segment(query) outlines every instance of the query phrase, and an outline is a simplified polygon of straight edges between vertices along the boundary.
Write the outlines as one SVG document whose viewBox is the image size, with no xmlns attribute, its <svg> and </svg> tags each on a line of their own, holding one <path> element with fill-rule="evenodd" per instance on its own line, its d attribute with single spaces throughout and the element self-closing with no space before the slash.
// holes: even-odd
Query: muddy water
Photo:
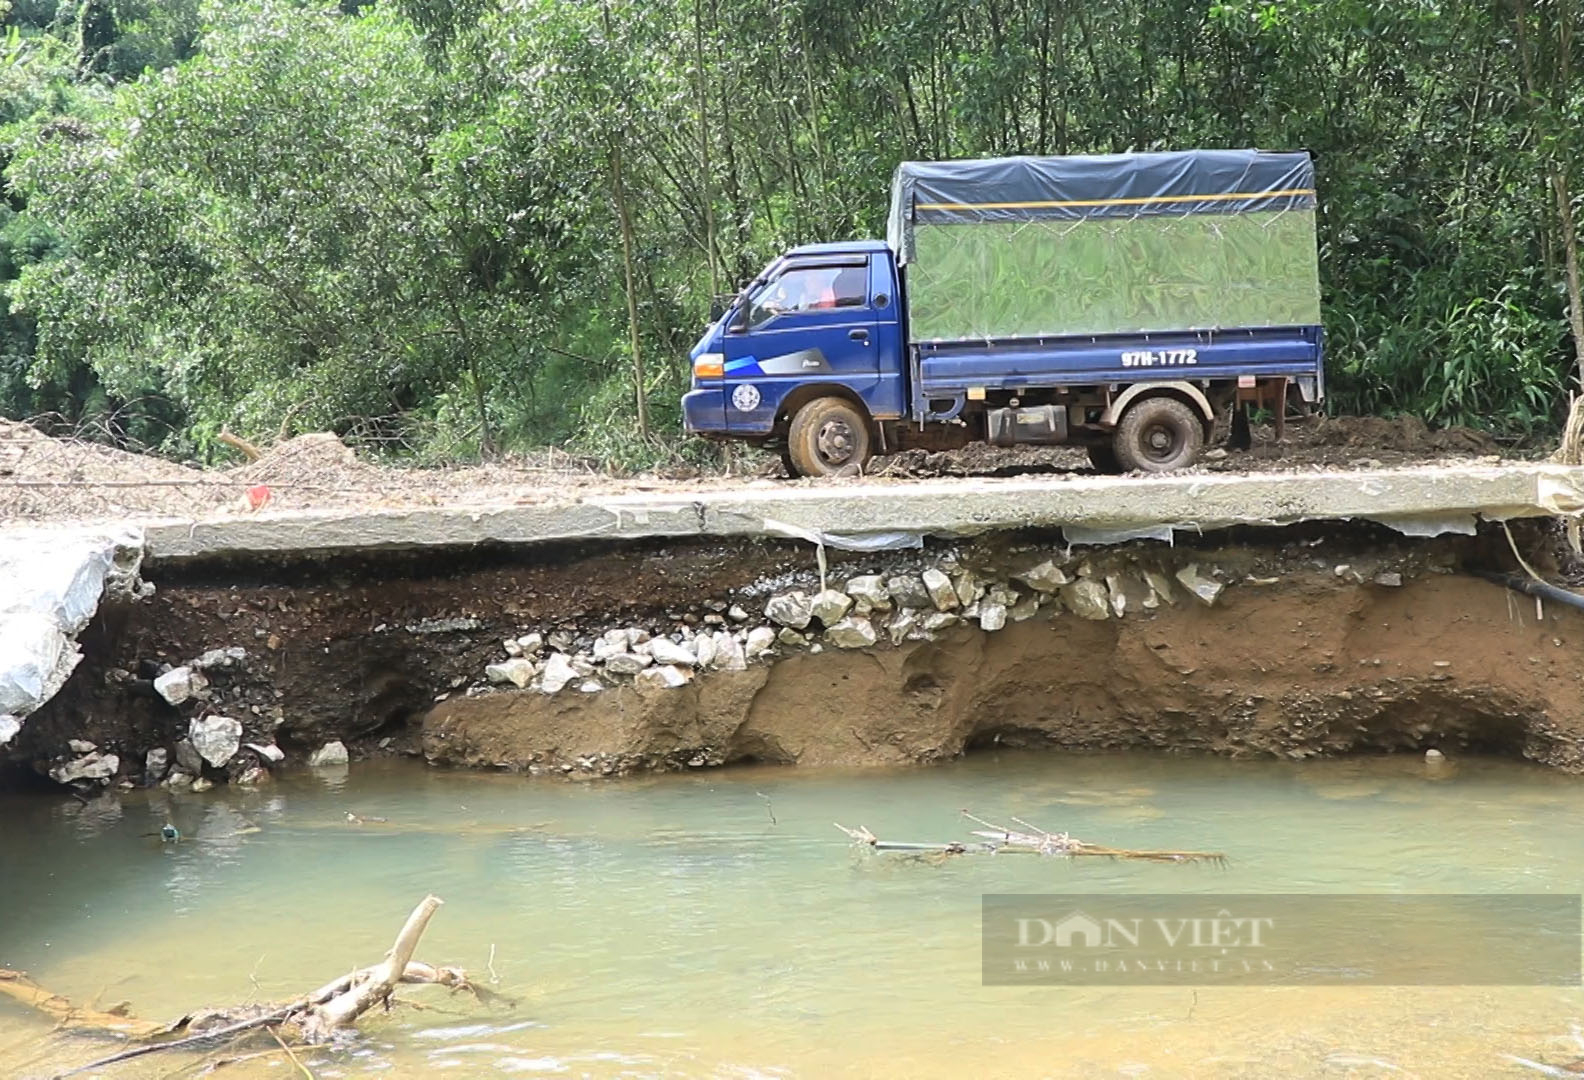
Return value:
<svg viewBox="0 0 1584 1080">
<path fill-rule="evenodd" d="M 37 797 L 0 799 L 0 965 L 26 969 L 49 988 L 84 1001 L 129 1001 L 140 1016 L 169 1017 L 199 1005 L 287 997 L 381 955 L 410 906 L 428 890 L 446 898 L 419 955 L 468 967 L 520 1001 L 514 1011 L 492 1011 L 428 988 L 405 995 L 425 1005 L 380 1019 L 353 1050 L 308 1057 L 316 1076 L 1044 1076 L 1269 1077 L 1528 1075 L 1505 1056 L 1568 1061 L 1570 1025 L 1584 1024 L 1584 991 L 1552 988 L 983 988 L 980 976 L 979 904 L 983 892 L 1578 891 L 1584 884 L 1584 780 L 1517 764 L 1470 760 L 1433 775 L 1413 758 L 1287 763 L 1161 757 L 1000 754 L 924 770 L 848 773 L 738 770 L 584 785 L 432 770 L 402 762 L 288 778 L 256 793 L 225 789 L 176 799 L 143 792 L 89 806 Z M 961 858 L 939 865 L 855 855 L 830 823 L 865 824 L 881 836 L 920 840 L 960 837 L 959 806 L 996 819 L 1016 815 L 1099 843 L 1226 850 L 1229 868 L 1012 858 Z M 105 1052 L 105 1045 L 69 1041 L 0 999 L 0 1076 L 41 1076 Z M 224 1069 L 220 1076 L 300 1076 L 289 1062 L 268 1056 Z M 162 1056 L 117 1067 L 113 1076 L 169 1076 L 181 1061 Z M 173 845 L 148 835 L 169 819 L 185 837 Z"/>
</svg>

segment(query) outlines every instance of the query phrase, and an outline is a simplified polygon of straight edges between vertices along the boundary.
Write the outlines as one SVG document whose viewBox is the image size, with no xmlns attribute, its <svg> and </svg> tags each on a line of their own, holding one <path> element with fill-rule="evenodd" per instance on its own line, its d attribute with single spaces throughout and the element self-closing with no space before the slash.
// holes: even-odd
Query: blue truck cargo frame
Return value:
<svg viewBox="0 0 1584 1080">
<path fill-rule="evenodd" d="M 838 396 L 861 409 L 880 452 L 933 443 L 930 430 L 954 424 L 957 444 L 986 434 L 963 423 L 965 412 L 1043 395 L 1072 403 L 1074 422 L 1060 439 L 1028 440 L 1090 442 L 1112 429 L 1132 402 L 1146 396 L 1171 396 L 1189 406 L 1209 430 L 1215 416 L 1232 398 L 1232 388 L 1291 384 L 1308 403 L 1323 398 L 1323 337 L 1319 325 L 1246 327 L 971 340 L 913 341 L 909 332 L 905 265 L 899 265 L 901 243 L 870 240 L 801 246 L 774 260 L 709 327 L 690 353 L 696 376 L 683 401 L 685 428 L 700 436 L 773 442 L 787 438 L 791 419 L 811 401 Z M 774 314 L 750 324 L 747 316 L 755 300 L 789 271 L 811 268 L 854 270 L 861 266 L 867 278 L 861 305 Z M 1186 176 L 1184 184 L 1205 183 L 1201 177 Z"/>
</svg>

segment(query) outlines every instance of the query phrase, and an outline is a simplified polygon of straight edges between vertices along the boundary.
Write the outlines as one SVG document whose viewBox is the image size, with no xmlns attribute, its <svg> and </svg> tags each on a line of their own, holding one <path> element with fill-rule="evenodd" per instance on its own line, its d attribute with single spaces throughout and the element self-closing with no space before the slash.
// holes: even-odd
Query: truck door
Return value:
<svg viewBox="0 0 1584 1080">
<path fill-rule="evenodd" d="M 860 254 L 792 259 L 772 274 L 752 296 L 723 342 L 726 422 L 727 429 L 745 434 L 769 434 L 787 394 L 812 382 L 846 386 L 866 399 L 876 390 L 879 372 L 876 314 L 869 291 L 869 257 Z"/>
</svg>

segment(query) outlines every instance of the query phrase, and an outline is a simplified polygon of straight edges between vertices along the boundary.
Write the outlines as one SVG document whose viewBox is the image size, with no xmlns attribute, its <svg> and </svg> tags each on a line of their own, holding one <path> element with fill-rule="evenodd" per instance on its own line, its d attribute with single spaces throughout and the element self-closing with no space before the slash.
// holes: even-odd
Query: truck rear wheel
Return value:
<svg viewBox="0 0 1584 1080">
<path fill-rule="evenodd" d="M 868 420 L 856 406 L 841 398 L 827 397 L 813 400 L 801 407 L 792 419 L 788 433 L 787 454 L 798 476 L 830 476 L 851 468 L 860 469 L 871 458 L 872 442 Z"/>
<path fill-rule="evenodd" d="M 1113 439 L 1114 452 L 1121 466 L 1128 471 L 1165 472 L 1187 467 L 1196 462 L 1203 447 L 1205 435 L 1201 420 L 1188 405 L 1169 397 L 1151 397 L 1137 401 L 1129 407 L 1120 420 Z"/>
</svg>

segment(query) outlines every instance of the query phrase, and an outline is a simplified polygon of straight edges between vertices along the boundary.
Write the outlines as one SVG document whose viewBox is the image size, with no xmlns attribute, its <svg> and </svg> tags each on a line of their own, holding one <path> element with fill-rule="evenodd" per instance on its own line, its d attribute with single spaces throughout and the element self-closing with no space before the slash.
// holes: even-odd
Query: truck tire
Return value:
<svg viewBox="0 0 1584 1080">
<path fill-rule="evenodd" d="M 1103 474 L 1116 474 L 1124 471 L 1117 457 L 1115 449 L 1111 443 L 1103 444 L 1089 444 L 1086 448 L 1090 463 L 1096 472 Z"/>
<path fill-rule="evenodd" d="M 1204 444 L 1204 428 L 1199 416 L 1186 404 L 1173 398 L 1160 396 L 1141 399 L 1132 404 L 1122 416 L 1113 438 L 1114 451 L 1121 466 L 1128 471 L 1165 472 L 1188 467 L 1196 462 Z"/>
<path fill-rule="evenodd" d="M 787 454 L 798 476 L 827 476 L 862 468 L 872 456 L 872 441 L 868 418 L 845 398 L 826 397 L 813 400 L 802 406 L 792 419 L 788 433 Z"/>
</svg>

